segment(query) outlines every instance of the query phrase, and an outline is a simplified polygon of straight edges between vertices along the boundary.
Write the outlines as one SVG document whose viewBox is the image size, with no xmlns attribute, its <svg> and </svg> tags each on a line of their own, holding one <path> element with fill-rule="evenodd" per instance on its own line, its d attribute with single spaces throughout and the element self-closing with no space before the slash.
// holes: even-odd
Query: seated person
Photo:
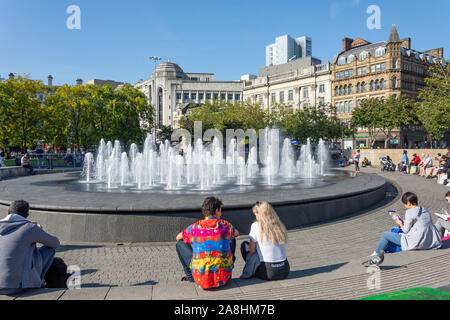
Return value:
<svg viewBox="0 0 450 320">
<path fill-rule="evenodd" d="M 420 170 L 419 175 L 421 176 L 425 176 L 426 172 L 426 170 L 433 167 L 433 159 L 428 155 L 430 154 L 426 154 L 424 158 L 423 162 L 420 167 Z"/>
<path fill-rule="evenodd" d="M 255 276 L 261 279 L 270 281 L 275 280 L 281 280 L 286 278 L 290 272 L 290 268 L 288 260 L 286 256 L 285 245 L 287 241 L 287 233 L 286 229 L 273 208 L 269 203 L 265 202 L 261 203 L 257 202 L 253 209 L 256 220 L 252 225 L 249 236 L 250 242 L 243 242 L 241 248 L 241 253 L 246 264 L 241 278 L 250 278 Z"/>
<path fill-rule="evenodd" d="M 371 164 L 367 157 L 365 157 L 362 163 L 362 167 L 364 167 L 364 168 L 371 165 Z"/>
<path fill-rule="evenodd" d="M 439 218 L 435 225 L 440 235 L 443 237 L 446 230 L 450 230 L 450 221 Z M 449 204 L 450 204 L 450 191 L 448 191 L 445 196 L 446 199 Z M 446 214 L 447 214 L 448 217 L 448 211 Z M 450 219 L 450 216 L 449 217 Z"/>
<path fill-rule="evenodd" d="M 20 292 L 24 289 L 33 288 L 40 288 L 46 274 L 53 262 L 55 253 L 55 249 L 59 247 L 60 243 L 57 238 L 45 232 L 40 225 L 31 222 L 27 220 L 29 213 L 29 204 L 25 201 L 20 200 L 12 202 L 9 208 L 8 213 L 6 218 L 0 221 L 0 295 L 5 295 L 16 294 Z M 40 243 L 45 245 L 38 249 L 35 243 Z"/>
<path fill-rule="evenodd" d="M 406 171 L 406 167 L 407 168 L 409 163 L 409 159 L 407 154 L 407 150 L 404 150 L 403 152 L 401 164 L 402 171 Z"/>
<path fill-rule="evenodd" d="M 28 169 L 30 174 L 33 174 L 33 168 L 30 164 L 29 154 L 27 153 L 25 153 L 23 157 L 21 159 L 21 166 L 24 168 Z"/>
<path fill-rule="evenodd" d="M 432 222 L 431 214 L 424 208 L 418 206 L 418 198 L 414 193 L 408 192 L 402 196 L 402 201 L 406 209 L 405 219 L 404 224 L 400 219 L 395 220 L 404 233 L 385 232 L 382 237 L 376 250 L 370 257 L 379 256 L 384 255 L 384 250 L 392 243 L 398 246 L 401 246 L 402 251 L 438 249 L 442 246 L 441 236 L 437 231 Z M 366 266 L 371 266 L 372 259 L 365 263 Z"/>
<path fill-rule="evenodd" d="M 231 278 L 235 257 L 236 239 L 239 235 L 238 231 L 228 222 L 220 219 L 222 212 L 222 203 L 217 197 L 210 197 L 205 199 L 202 208 L 204 219 L 197 222 L 188 227 L 176 237 L 177 243 L 176 248 L 180 261 L 184 269 L 186 276 L 181 281 L 191 281 L 203 289 L 215 288 L 226 285 Z"/>
<path fill-rule="evenodd" d="M 441 159 L 441 167 L 439 171 L 436 173 L 441 174 L 446 174 L 448 180 L 450 177 L 450 158 L 444 155 L 443 155 Z"/>
<path fill-rule="evenodd" d="M 428 179 L 432 179 L 437 177 L 437 172 L 442 168 L 441 166 L 441 162 L 442 156 L 439 152 L 435 159 L 435 164 L 430 170 L 429 174 L 426 178 Z"/>
<path fill-rule="evenodd" d="M 408 172 L 411 172 L 411 168 L 414 166 L 416 166 L 416 167 L 420 165 L 421 161 L 420 157 L 417 156 L 417 154 L 413 154 L 412 160 L 411 160 L 409 165 L 408 168 Z"/>
</svg>

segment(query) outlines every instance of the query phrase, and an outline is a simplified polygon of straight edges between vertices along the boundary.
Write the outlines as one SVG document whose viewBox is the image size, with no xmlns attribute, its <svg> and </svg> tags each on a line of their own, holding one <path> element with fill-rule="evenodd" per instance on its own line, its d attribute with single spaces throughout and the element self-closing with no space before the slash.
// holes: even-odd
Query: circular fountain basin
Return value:
<svg viewBox="0 0 450 320">
<path fill-rule="evenodd" d="M 342 171 L 332 171 L 331 174 L 317 179 L 305 180 L 299 179 L 297 183 L 288 183 L 281 186 L 270 186 L 266 185 L 223 188 L 219 190 L 202 192 L 197 190 L 189 191 L 142 190 L 129 192 L 120 188 L 107 190 L 88 190 L 95 184 L 84 184 L 76 182 L 79 178 L 79 173 L 66 173 L 32 176 L 0 181 L 0 212 L 6 213 L 9 203 L 14 200 L 23 199 L 30 202 L 30 219 L 43 225 L 46 231 L 57 236 L 65 243 L 129 243 L 174 241 L 177 234 L 186 227 L 202 218 L 201 209 L 204 198 L 208 196 L 219 196 L 224 203 L 223 218 L 229 221 L 243 234 L 247 234 L 255 218 L 250 208 L 258 201 L 267 201 L 271 203 L 288 229 L 296 228 L 346 216 L 374 205 L 385 198 L 386 181 L 378 175 L 368 174 L 352 177 Z"/>
</svg>

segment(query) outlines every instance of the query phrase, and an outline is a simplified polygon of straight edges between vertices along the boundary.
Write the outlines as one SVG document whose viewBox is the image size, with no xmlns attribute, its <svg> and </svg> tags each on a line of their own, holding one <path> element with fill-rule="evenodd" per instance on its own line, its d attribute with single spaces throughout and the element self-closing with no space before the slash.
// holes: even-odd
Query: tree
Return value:
<svg viewBox="0 0 450 320">
<path fill-rule="evenodd" d="M 9 145 L 20 147 L 24 151 L 29 147 L 36 145 L 37 141 L 41 138 L 43 109 L 40 97 L 44 92 L 44 86 L 41 81 L 35 81 L 19 76 L 0 83 L 0 141 Z"/>
<path fill-rule="evenodd" d="M 429 68 L 429 76 L 425 80 L 426 87 L 419 89 L 420 93 L 418 97 L 419 101 L 416 105 L 417 114 L 420 121 L 423 125 L 430 136 L 435 139 L 440 139 L 441 135 L 446 133 L 449 129 L 450 125 L 450 62 L 448 61 L 444 64 L 435 64 Z"/>
<path fill-rule="evenodd" d="M 375 141 L 374 137 L 377 131 L 377 127 L 379 126 L 380 122 L 380 105 L 381 101 L 377 99 L 371 98 L 362 102 L 359 108 L 356 108 L 353 112 L 351 122 L 351 126 L 354 130 L 358 130 L 358 128 L 367 128 L 369 137 L 369 144 L 372 149 Z"/>
<path fill-rule="evenodd" d="M 392 133 L 393 129 L 400 129 L 407 127 L 411 125 L 418 124 L 418 121 L 414 107 L 414 104 L 408 99 L 401 96 L 397 97 L 391 96 L 388 100 L 379 102 L 378 104 L 379 110 L 378 109 L 379 120 L 378 127 L 381 132 L 385 135 L 385 148 L 388 148 L 389 141 L 393 138 Z"/>
</svg>

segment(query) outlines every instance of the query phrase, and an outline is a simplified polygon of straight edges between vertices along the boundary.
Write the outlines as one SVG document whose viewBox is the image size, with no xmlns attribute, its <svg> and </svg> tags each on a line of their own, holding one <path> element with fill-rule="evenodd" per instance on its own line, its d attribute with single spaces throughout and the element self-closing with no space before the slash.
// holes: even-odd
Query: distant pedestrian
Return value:
<svg viewBox="0 0 450 320">
<path fill-rule="evenodd" d="M 355 165 L 355 175 L 359 175 L 360 173 L 360 167 L 359 165 L 361 156 L 360 151 L 361 150 L 357 150 L 357 153 L 355 154 L 353 158 L 353 162 Z"/>
<path fill-rule="evenodd" d="M 36 150 L 37 164 L 39 169 L 42 167 L 40 166 L 44 166 L 45 160 L 44 155 L 44 151 L 42 147 L 43 146 L 38 146 L 38 148 Z"/>
<path fill-rule="evenodd" d="M 0 149 L 0 167 L 6 167 L 6 164 L 5 166 L 3 159 L 4 161 L 5 156 L 5 152 L 1 147 Z"/>
</svg>

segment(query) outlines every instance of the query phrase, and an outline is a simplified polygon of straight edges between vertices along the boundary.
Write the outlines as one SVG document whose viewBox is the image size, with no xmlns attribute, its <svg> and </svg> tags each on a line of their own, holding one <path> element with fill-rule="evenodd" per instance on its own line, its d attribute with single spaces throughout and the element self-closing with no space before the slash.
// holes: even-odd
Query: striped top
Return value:
<svg viewBox="0 0 450 320">
<path fill-rule="evenodd" d="M 233 267 L 233 254 L 231 248 L 231 243 L 235 236 L 235 228 L 228 222 L 224 220 L 220 220 L 213 217 L 209 217 L 190 226 L 183 231 L 183 241 L 187 244 L 191 244 L 193 249 L 193 257 L 190 265 L 195 284 L 204 289 L 219 287 L 224 286 L 231 278 Z"/>
</svg>

